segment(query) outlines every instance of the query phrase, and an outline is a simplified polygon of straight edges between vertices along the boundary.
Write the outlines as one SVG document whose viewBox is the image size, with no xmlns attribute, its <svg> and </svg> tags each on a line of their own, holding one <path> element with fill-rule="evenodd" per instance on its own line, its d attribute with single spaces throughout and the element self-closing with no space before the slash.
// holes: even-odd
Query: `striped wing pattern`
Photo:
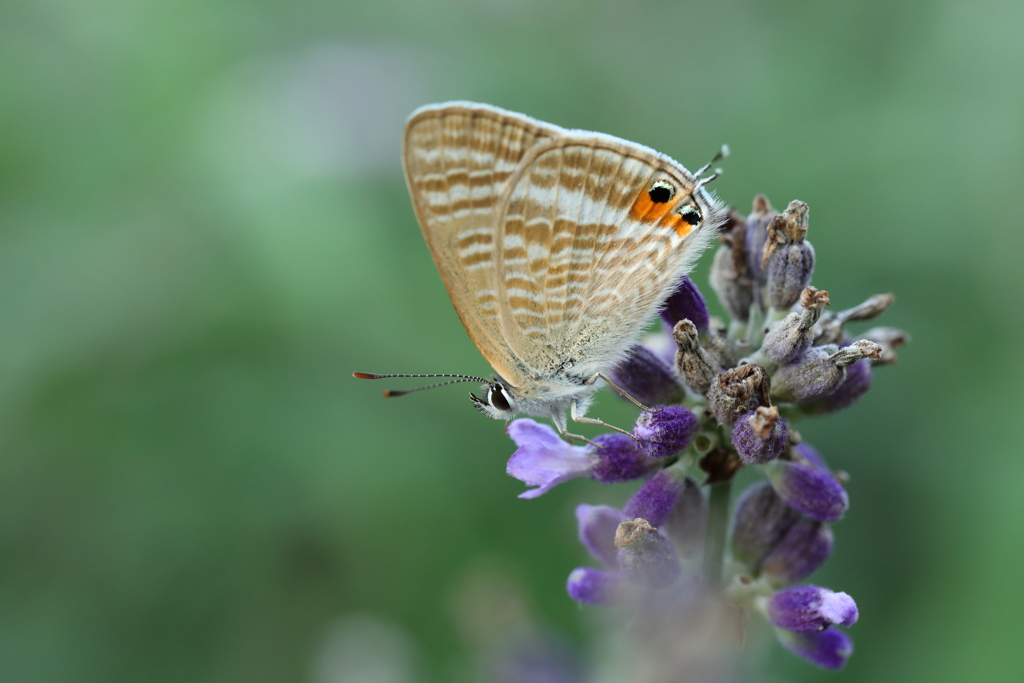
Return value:
<svg viewBox="0 0 1024 683">
<path fill-rule="evenodd" d="M 468 103 L 425 106 L 413 114 L 407 124 L 403 156 L 406 177 L 415 210 L 428 245 L 455 308 L 470 336 L 490 365 L 505 379 L 515 385 L 523 384 L 522 369 L 509 349 L 502 330 L 494 253 L 498 227 L 498 202 L 525 154 L 540 141 L 562 135 L 563 129 L 487 106 Z"/>
<path fill-rule="evenodd" d="M 725 217 L 721 208 L 703 189 L 696 193 L 706 221 L 696 232 L 674 210 L 689 200 L 695 181 L 682 166 L 650 149 L 606 135 L 564 129 L 486 105 L 458 102 L 424 107 L 414 113 L 407 124 L 403 160 L 413 204 L 427 242 L 454 305 L 468 333 L 489 364 L 524 398 L 546 400 L 577 390 L 582 382 L 617 362 Z M 671 201 L 653 204 L 647 191 L 656 180 L 667 180 L 677 191 Z"/>
<path fill-rule="evenodd" d="M 708 229 L 699 236 L 671 210 L 687 198 L 695 183 L 686 171 L 674 162 L 650 150 L 603 135 L 571 133 L 541 144 L 524 158 L 522 172 L 514 179 L 501 220 L 502 228 L 499 298 L 503 306 L 503 331 L 510 348 L 528 366 L 547 376 L 562 374 L 584 379 L 613 365 L 662 302 L 690 259 L 698 255 Z M 666 180 L 678 189 L 673 201 L 655 207 L 646 194 L 655 180 Z"/>
</svg>

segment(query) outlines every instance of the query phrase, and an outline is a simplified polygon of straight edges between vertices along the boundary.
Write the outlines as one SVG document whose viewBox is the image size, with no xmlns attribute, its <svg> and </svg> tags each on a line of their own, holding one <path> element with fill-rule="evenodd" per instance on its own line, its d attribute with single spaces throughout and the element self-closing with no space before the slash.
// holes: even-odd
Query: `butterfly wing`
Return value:
<svg viewBox="0 0 1024 683">
<path fill-rule="evenodd" d="M 568 130 L 562 135 L 537 145 L 526 155 L 502 202 L 500 246 L 496 271 L 502 333 L 511 351 L 530 369 L 556 383 L 561 380 L 573 385 L 615 365 L 709 241 L 725 216 L 721 205 L 696 184 L 692 176 L 676 162 L 645 147 L 606 135 Z M 654 202 L 648 191 L 659 179 L 670 184 L 675 190 L 670 201 Z M 697 204 L 705 220 L 695 229 L 678 212 L 685 203 Z"/>
<path fill-rule="evenodd" d="M 498 204 L 526 153 L 542 141 L 563 135 L 563 129 L 493 107 L 463 101 L 423 107 L 412 114 L 406 125 L 403 158 L 406 179 L 416 214 L 429 248 L 455 308 L 468 333 L 492 369 L 515 386 L 526 381 L 502 333 L 497 282 Z"/>
</svg>

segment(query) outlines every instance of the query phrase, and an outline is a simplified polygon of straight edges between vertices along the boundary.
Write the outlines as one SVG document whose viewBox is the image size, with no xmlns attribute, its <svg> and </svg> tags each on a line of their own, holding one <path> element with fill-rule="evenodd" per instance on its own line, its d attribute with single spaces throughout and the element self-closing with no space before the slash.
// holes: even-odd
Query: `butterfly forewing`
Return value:
<svg viewBox="0 0 1024 683">
<path fill-rule="evenodd" d="M 513 181 L 504 210 L 498 287 L 503 332 L 512 352 L 540 375 L 563 375 L 570 382 L 607 370 L 621 356 L 682 273 L 684 262 L 698 253 L 705 239 L 691 235 L 690 225 L 681 223 L 673 209 L 689 197 L 694 181 L 677 163 L 643 147 L 598 134 L 573 132 L 540 144 L 523 159 L 523 168 Z M 648 190 L 656 179 L 668 180 L 677 190 L 672 201 L 656 205 L 649 200 Z"/>
<path fill-rule="evenodd" d="M 497 205 L 524 155 L 540 141 L 561 135 L 562 129 L 487 106 L 467 103 L 425 106 L 413 114 L 406 126 L 404 158 L 406 177 L 416 213 L 433 257 L 457 312 L 472 339 L 491 366 L 504 378 L 514 384 L 520 383 L 522 371 L 513 360 L 501 330 L 495 256 L 498 228 Z"/>
</svg>

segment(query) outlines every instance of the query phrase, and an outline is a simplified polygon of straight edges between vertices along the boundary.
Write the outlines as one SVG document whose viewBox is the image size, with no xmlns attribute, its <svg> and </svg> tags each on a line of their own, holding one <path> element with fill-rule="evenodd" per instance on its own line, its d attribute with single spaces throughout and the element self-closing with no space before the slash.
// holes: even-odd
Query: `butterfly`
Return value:
<svg viewBox="0 0 1024 683">
<path fill-rule="evenodd" d="M 469 394 L 477 410 L 493 418 L 509 420 L 520 414 L 550 418 L 564 436 L 583 439 L 567 432 L 566 412 L 578 423 L 606 424 L 585 416 L 595 391 L 610 381 L 605 374 L 626 357 L 632 344 L 715 235 L 726 216 L 725 207 L 703 186 L 716 176 L 701 177 L 711 164 L 692 174 L 672 159 L 644 146 L 601 133 L 567 129 L 489 105 L 467 102 L 449 102 L 424 106 L 412 113 L 405 127 L 403 166 L 415 213 L 451 301 L 468 334 L 495 373 L 490 380 L 466 375 L 429 375 L 483 382 L 482 397 Z M 409 376 L 354 373 L 360 377 Z"/>
</svg>

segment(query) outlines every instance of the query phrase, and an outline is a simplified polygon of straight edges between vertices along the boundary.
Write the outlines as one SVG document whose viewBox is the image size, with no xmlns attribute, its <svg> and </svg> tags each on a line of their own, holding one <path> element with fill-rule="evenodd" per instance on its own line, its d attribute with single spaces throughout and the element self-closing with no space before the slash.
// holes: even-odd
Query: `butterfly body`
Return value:
<svg viewBox="0 0 1024 683">
<path fill-rule="evenodd" d="M 519 413 L 552 418 L 564 434 L 566 412 L 582 419 L 594 391 L 603 384 L 601 375 L 614 367 L 714 235 L 726 215 L 722 206 L 682 165 L 646 147 L 599 133 L 569 130 L 483 104 L 452 102 L 418 108 L 406 124 L 403 163 L 414 208 L 428 245 L 457 312 L 472 340 L 496 373 L 483 398 L 472 397 L 482 413 L 505 420 Z"/>
</svg>

